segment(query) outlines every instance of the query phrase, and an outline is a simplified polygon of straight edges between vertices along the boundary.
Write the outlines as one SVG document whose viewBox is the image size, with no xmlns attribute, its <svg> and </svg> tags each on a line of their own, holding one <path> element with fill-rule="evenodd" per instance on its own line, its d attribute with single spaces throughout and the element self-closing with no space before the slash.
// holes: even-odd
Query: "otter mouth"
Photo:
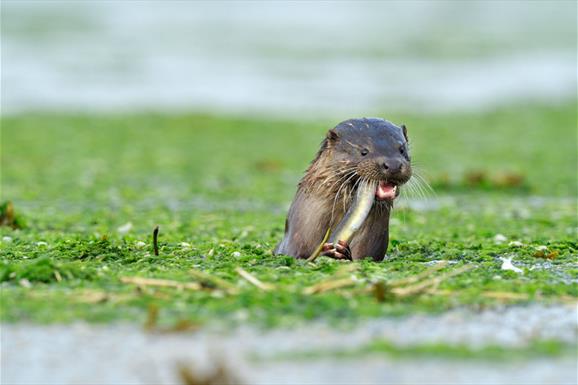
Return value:
<svg viewBox="0 0 578 385">
<path fill-rule="evenodd" d="M 388 201 L 392 201 L 396 198 L 398 186 L 396 184 L 390 183 L 384 181 L 380 181 L 376 189 L 375 195 L 376 199 L 382 201 L 386 200 Z"/>
</svg>

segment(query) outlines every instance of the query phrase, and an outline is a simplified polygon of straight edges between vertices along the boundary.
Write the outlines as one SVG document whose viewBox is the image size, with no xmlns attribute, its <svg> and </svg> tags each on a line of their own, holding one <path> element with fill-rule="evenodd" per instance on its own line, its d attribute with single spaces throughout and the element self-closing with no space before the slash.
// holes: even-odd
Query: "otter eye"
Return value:
<svg viewBox="0 0 578 385">
<path fill-rule="evenodd" d="M 365 148 L 361 150 L 361 154 L 362 156 L 366 156 L 369 152 L 369 150 Z"/>
<path fill-rule="evenodd" d="M 404 154 L 405 153 L 405 149 L 402 145 L 399 150 L 401 154 Z"/>
</svg>

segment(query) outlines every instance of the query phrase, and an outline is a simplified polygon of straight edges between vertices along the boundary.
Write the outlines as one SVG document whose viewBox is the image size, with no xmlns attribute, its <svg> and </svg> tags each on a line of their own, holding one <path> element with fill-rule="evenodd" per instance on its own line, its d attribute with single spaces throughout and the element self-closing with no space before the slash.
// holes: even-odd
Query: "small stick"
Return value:
<svg viewBox="0 0 578 385">
<path fill-rule="evenodd" d="M 532 297 L 530 295 L 523 293 L 508 292 L 496 291 L 486 291 L 479 293 L 480 296 L 491 299 L 502 300 L 506 301 L 509 300 L 515 301 L 518 300 L 528 300 Z M 542 296 L 537 296 L 533 299 L 546 301 L 548 300 L 561 302 L 567 304 L 578 305 L 576 298 L 569 296 L 563 295 L 561 296 L 550 296 L 546 297 Z M 451 296 L 459 295 L 461 293 L 458 291 L 444 290 L 434 289 L 433 288 L 424 292 L 430 295 Z"/>
<path fill-rule="evenodd" d="M 508 292 L 494 291 L 485 291 L 480 293 L 481 296 L 486 298 L 506 301 L 509 300 L 515 301 L 518 300 L 528 300 L 532 297 L 530 295 L 523 293 Z M 537 300 L 552 301 L 556 301 L 561 302 L 567 304 L 577 305 L 576 298 L 565 295 L 560 296 L 550 296 L 546 297 L 542 296 L 538 296 L 533 299 Z M 449 296 L 461 294 L 457 291 L 443 290 L 432 289 L 427 291 L 428 294 L 435 295 Z"/>
<path fill-rule="evenodd" d="M 403 297 L 412 295 L 417 294 L 432 286 L 435 288 L 444 280 L 451 277 L 458 275 L 473 269 L 475 266 L 471 264 L 468 264 L 447 273 L 422 282 L 414 285 L 401 288 L 395 288 L 390 291 L 399 297 Z"/>
<path fill-rule="evenodd" d="M 322 249 L 324 244 L 326 243 L 329 238 L 331 230 L 332 229 L 328 228 L 324 237 L 320 244 L 317 247 L 313 252 L 306 260 L 306 261 L 311 262 L 315 260 L 319 255 Z"/>
<path fill-rule="evenodd" d="M 330 281 L 325 281 L 308 287 L 303 290 L 303 294 L 309 295 L 319 293 L 325 292 L 346 287 L 351 286 L 356 284 L 357 280 L 353 278 L 349 277 L 347 278 L 343 278 Z"/>
<path fill-rule="evenodd" d="M 326 279 L 304 289 L 303 288 L 303 293 L 308 295 L 332 290 L 353 285 L 357 282 L 356 276 L 351 275 L 358 270 L 358 266 L 354 264 L 348 264 L 342 266 L 333 274 L 332 278 Z"/>
<path fill-rule="evenodd" d="M 163 279 L 148 278 L 136 277 L 125 277 L 120 277 L 122 283 L 132 284 L 140 286 L 170 287 L 179 289 L 200 290 L 203 288 L 198 282 L 185 283 L 171 280 Z"/>
<path fill-rule="evenodd" d="M 487 291 L 486 292 L 482 292 L 481 295 L 485 297 L 494 299 L 515 300 L 526 300 L 530 298 L 531 297 L 527 294 L 521 293 L 507 292 Z"/>
<path fill-rule="evenodd" d="M 157 256 L 159 255 L 158 240 L 159 227 L 157 224 L 153 230 L 153 247 L 154 255 Z"/>
<path fill-rule="evenodd" d="M 265 283 L 261 281 L 253 275 L 248 272 L 240 267 L 236 267 L 236 272 L 243 278 L 255 286 L 264 291 L 269 291 L 273 289 L 274 287 L 273 285 Z"/>
</svg>

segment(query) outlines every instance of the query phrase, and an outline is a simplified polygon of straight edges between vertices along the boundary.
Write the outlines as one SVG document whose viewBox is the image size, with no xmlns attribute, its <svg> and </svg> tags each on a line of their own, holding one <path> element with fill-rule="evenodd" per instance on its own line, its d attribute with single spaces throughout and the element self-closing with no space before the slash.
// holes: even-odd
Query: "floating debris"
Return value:
<svg viewBox="0 0 578 385">
<path fill-rule="evenodd" d="M 513 271 L 520 274 L 523 274 L 523 270 L 513 265 L 512 262 L 513 257 L 499 257 L 502 261 L 501 269 L 504 270 L 508 270 Z"/>
<path fill-rule="evenodd" d="M 237 267 L 235 270 L 240 276 L 255 286 L 264 291 L 269 291 L 274 289 L 275 287 L 274 285 L 266 283 L 264 283 L 257 278 L 256 277 L 240 267 Z"/>
</svg>

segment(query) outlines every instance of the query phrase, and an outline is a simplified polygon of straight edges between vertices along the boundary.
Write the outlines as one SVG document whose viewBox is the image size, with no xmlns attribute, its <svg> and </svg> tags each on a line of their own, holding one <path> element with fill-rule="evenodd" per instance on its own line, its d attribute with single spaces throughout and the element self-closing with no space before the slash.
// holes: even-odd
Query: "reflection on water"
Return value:
<svg viewBox="0 0 578 385">
<path fill-rule="evenodd" d="M 511 101 L 534 100 L 555 102 L 576 96 L 576 3 L 572 2 L 381 2 L 362 3 L 226 2 L 135 2 L 131 1 L 41 2 L 2 2 L 2 108 L 7 113 L 31 109 L 156 110 L 188 109 L 267 113 L 320 115 L 334 113 L 377 115 L 385 110 L 436 110 L 490 107 Z"/>
</svg>

